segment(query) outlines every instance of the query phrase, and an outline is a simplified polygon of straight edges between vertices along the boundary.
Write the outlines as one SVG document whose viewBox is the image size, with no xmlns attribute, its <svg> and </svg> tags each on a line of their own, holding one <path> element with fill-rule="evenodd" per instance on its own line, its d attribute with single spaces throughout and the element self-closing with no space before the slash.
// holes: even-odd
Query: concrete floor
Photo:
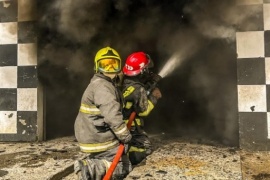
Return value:
<svg viewBox="0 0 270 180">
<path fill-rule="evenodd" d="M 154 151 L 145 161 L 135 168 L 125 179 L 130 180 L 138 179 L 147 180 L 167 179 L 170 180 L 189 180 L 193 179 L 200 180 L 213 180 L 211 179 L 230 180 L 251 180 L 270 179 L 270 152 L 249 152 L 241 150 L 235 147 L 227 147 L 212 141 L 186 137 L 172 137 L 163 134 L 159 135 L 151 135 Z M 77 178 L 73 172 L 73 163 L 75 159 L 81 158 L 85 155 L 80 153 L 75 141 L 75 137 L 64 137 L 45 142 L 29 143 L 0 143 L 0 180 L 11 180 L 15 179 L 24 180 L 54 180 L 58 179 L 69 180 L 73 180 Z"/>
</svg>

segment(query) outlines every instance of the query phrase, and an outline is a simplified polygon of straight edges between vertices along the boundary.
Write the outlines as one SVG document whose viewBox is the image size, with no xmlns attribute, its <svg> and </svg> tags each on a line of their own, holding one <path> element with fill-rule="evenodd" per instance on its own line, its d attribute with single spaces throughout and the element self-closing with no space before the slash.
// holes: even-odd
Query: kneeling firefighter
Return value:
<svg viewBox="0 0 270 180">
<path fill-rule="evenodd" d="M 147 134 L 144 129 L 144 122 L 143 117 L 148 116 L 153 109 L 157 103 L 158 99 L 162 97 L 160 90 L 156 86 L 157 82 L 162 78 L 160 76 L 149 71 L 149 68 L 153 67 L 153 63 L 149 55 L 143 52 L 135 52 L 128 56 L 128 57 L 123 68 L 123 72 L 124 76 L 123 81 L 123 90 L 122 90 L 125 101 L 125 106 L 123 110 L 123 115 L 126 122 L 130 115 L 134 110 L 136 113 L 136 117 L 132 124 L 131 129 L 132 138 L 130 142 L 130 147 L 128 155 L 133 166 L 141 162 L 148 155 L 152 152 L 151 143 Z"/>
<path fill-rule="evenodd" d="M 87 158 L 75 161 L 74 166 L 75 173 L 78 174 L 79 179 L 86 180 L 101 180 L 110 166 L 117 152 L 120 143 L 127 144 L 131 139 L 131 134 L 123 120 L 122 110 L 123 104 L 122 92 L 117 87 L 117 76 L 121 69 L 121 59 L 117 51 L 109 47 L 105 47 L 98 51 L 95 57 L 95 73 L 83 94 L 79 111 L 74 125 L 75 135 L 82 152 L 87 153 Z M 113 173 L 111 179 L 122 179 L 133 169 L 126 153 L 123 153 L 120 160 Z"/>
</svg>

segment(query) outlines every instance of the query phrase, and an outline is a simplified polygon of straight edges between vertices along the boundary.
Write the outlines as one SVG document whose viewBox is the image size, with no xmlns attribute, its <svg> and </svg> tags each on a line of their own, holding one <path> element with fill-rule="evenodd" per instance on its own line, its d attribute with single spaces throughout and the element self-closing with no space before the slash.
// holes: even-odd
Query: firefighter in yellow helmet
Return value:
<svg viewBox="0 0 270 180">
<path fill-rule="evenodd" d="M 95 73 L 90 82 L 90 83 L 83 94 L 81 101 L 81 105 L 74 125 L 75 135 L 80 147 L 81 151 L 90 155 L 86 159 L 75 161 L 74 168 L 80 179 L 86 180 L 90 179 L 97 180 L 101 180 L 110 166 L 117 151 L 120 144 L 121 143 L 127 144 L 131 139 L 131 135 L 123 119 L 122 112 L 123 102 L 122 95 L 116 86 L 116 81 L 118 73 L 121 71 L 121 59 L 117 51 L 110 47 L 106 47 L 99 50 L 96 55 L 94 60 L 95 64 Z M 123 179 L 131 170 L 131 164 L 125 152 L 121 158 L 112 176 L 112 179 Z"/>
</svg>

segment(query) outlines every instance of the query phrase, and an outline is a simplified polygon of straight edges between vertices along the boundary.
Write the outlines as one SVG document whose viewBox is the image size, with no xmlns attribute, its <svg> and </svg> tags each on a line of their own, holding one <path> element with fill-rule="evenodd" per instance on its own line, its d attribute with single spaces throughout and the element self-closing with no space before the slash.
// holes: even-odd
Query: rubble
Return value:
<svg viewBox="0 0 270 180">
<path fill-rule="evenodd" d="M 76 144 L 74 137 L 65 137 L 63 138 L 58 138 L 53 140 L 41 142 L 33 143 L 17 143 L 19 142 L 0 143 L 0 149 L 5 147 L 5 152 L 0 154 L 0 180 L 10 180 L 17 179 L 24 180 L 59 179 L 73 172 L 73 163 L 75 159 L 79 158 L 85 154 L 80 153 L 78 146 Z"/>
<path fill-rule="evenodd" d="M 144 161 L 133 169 L 133 170 L 124 180 L 155 180 L 159 179 L 178 180 L 210 180 L 215 179 L 230 180 L 253 179 L 257 180 L 264 179 L 269 179 L 270 175 L 270 152 L 250 152 L 242 150 L 236 147 L 228 147 L 213 141 L 201 138 L 181 137 L 174 137 L 163 134 L 150 136 L 153 143 L 154 152 Z M 6 150 L 0 154 L 0 180 L 11 180 L 15 179 L 26 180 L 75 180 L 76 176 L 73 171 L 73 164 L 75 159 L 83 158 L 86 155 L 80 152 L 74 137 L 65 137 L 43 142 L 31 143 L 0 143 L 0 149 Z"/>
<path fill-rule="evenodd" d="M 160 145 L 156 146 L 156 150 L 148 157 L 144 164 L 134 168 L 134 170 L 130 173 L 126 179 L 150 179 L 183 179 L 187 180 L 192 179 L 227 179 L 242 180 L 241 172 L 240 157 L 237 149 L 229 147 L 225 147 L 216 143 L 216 145 L 209 145 L 202 143 L 191 143 L 184 139 L 172 137 L 165 137 L 161 139 L 156 139 L 156 143 Z"/>
</svg>

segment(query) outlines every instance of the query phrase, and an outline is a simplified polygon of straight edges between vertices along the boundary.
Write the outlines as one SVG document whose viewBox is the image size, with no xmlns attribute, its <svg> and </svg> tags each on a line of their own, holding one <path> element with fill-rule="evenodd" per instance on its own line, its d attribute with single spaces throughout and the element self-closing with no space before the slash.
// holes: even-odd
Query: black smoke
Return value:
<svg viewBox="0 0 270 180">
<path fill-rule="evenodd" d="M 238 145 L 237 84 L 235 33 L 240 23 L 247 20 L 254 12 L 245 12 L 240 13 L 233 0 L 173 0 L 169 1 L 163 0 L 115 0 L 111 1 L 103 0 L 91 0 L 73 1 L 69 0 L 38 2 L 39 14 L 38 30 L 39 38 L 39 77 L 46 91 L 47 138 L 73 134 L 73 126 L 78 110 L 82 94 L 93 74 L 93 59 L 96 51 L 105 46 L 111 46 L 119 52 L 123 60 L 131 53 L 137 51 L 145 51 L 151 56 L 155 64 L 154 71 L 159 72 L 171 57 L 176 54 L 179 58 L 172 67 L 173 71 L 161 81 L 159 86 L 162 92 L 163 96 L 153 112 L 146 120 L 146 129 L 152 133 L 172 133 L 176 135 L 194 135 L 217 139 L 225 143 Z"/>
</svg>

